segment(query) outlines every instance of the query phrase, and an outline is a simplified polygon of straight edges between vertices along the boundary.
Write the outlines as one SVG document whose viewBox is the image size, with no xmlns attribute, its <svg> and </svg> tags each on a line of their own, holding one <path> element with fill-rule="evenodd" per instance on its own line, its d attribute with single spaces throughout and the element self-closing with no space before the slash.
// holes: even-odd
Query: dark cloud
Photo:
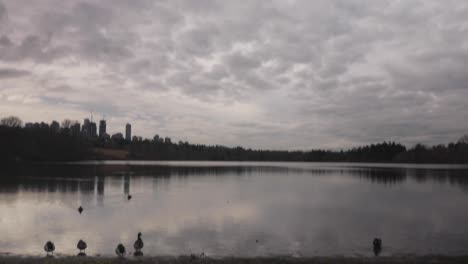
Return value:
<svg viewBox="0 0 468 264">
<path fill-rule="evenodd" d="M 22 76 L 30 75 L 31 73 L 31 72 L 23 70 L 21 70 L 10 68 L 0 68 L 0 79 L 15 78 L 24 77 Z"/>
<path fill-rule="evenodd" d="M 6 8 L 2 2 L 0 2 L 0 25 L 7 19 L 8 15 L 7 9 Z"/>
<path fill-rule="evenodd" d="M 0 39 L 0 45 L 4 47 L 7 47 L 12 45 L 12 44 L 11 40 L 7 37 L 5 36 L 1 36 Z"/>
</svg>

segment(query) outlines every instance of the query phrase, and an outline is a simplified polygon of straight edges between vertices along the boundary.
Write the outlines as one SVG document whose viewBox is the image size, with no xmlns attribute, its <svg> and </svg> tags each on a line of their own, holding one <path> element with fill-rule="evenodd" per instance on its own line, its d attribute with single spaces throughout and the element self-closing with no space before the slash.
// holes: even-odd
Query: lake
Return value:
<svg viewBox="0 0 468 264">
<path fill-rule="evenodd" d="M 273 256 L 280 255 L 303 256 L 372 256 L 372 241 L 376 236 L 383 239 L 383 255 L 390 256 L 407 254 L 416 255 L 438 254 L 449 255 L 468 255 L 468 166 L 334 163 L 206 162 L 110 162 L 51 164 L 22 167 L 4 167 L 0 175 L 0 254 L 29 255 L 44 255 L 43 246 L 47 240 L 54 241 L 57 255 L 77 255 L 76 243 L 80 238 L 88 243 L 87 255 L 113 256 L 117 243 L 123 243 L 131 253 L 138 232 L 142 232 L 145 245 L 143 252 L 146 256 L 204 254 L 211 256 Z M 85 209 L 81 215 L 77 210 L 80 205 Z"/>
</svg>

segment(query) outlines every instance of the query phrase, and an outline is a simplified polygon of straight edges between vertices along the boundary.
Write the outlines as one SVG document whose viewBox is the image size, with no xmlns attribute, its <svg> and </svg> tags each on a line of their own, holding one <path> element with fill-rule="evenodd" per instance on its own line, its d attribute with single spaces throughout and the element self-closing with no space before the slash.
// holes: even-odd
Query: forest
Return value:
<svg viewBox="0 0 468 264">
<path fill-rule="evenodd" d="M 72 161 L 104 159 L 153 160 L 186 160 L 235 161 L 270 161 L 363 162 L 414 163 L 441 163 L 454 164 L 468 163 L 468 136 L 461 137 L 458 141 L 445 145 L 427 146 L 418 144 L 410 148 L 395 142 L 385 142 L 352 148 L 345 150 L 324 150 L 320 149 L 301 151 L 260 150 L 248 149 L 241 147 L 211 146 L 182 142 L 174 143 L 156 138 L 152 139 L 145 139 L 135 136 L 130 140 L 126 140 L 120 137 L 89 137 L 65 127 L 61 127 L 57 124 L 49 125 L 43 122 L 31 127 L 24 127 L 20 119 L 16 117 L 8 117 L 0 120 L 0 162 L 4 163 Z M 125 153 L 119 156 L 108 154 L 114 152 Z"/>
</svg>

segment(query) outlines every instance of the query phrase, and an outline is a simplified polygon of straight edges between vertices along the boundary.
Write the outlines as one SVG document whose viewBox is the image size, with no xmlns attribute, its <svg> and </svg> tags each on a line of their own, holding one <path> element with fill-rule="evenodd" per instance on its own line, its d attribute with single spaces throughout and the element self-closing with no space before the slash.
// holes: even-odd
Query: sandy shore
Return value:
<svg viewBox="0 0 468 264">
<path fill-rule="evenodd" d="M 446 257 L 448 256 L 426 256 L 378 257 L 364 257 L 360 258 L 356 257 L 323 257 L 301 258 L 284 257 L 260 258 L 195 258 L 187 256 L 171 257 L 144 257 L 140 258 L 130 257 L 126 258 L 108 257 L 29 257 L 7 256 L 0 256 L 0 263 L 42 263 L 46 264 L 61 263 L 135 263 L 181 264 L 190 263 L 236 264 L 234 263 L 247 264 L 287 263 L 296 264 L 308 263 L 321 264 L 334 264 L 338 263 L 355 264 L 379 263 L 384 264 L 396 263 L 407 264 L 439 263 L 442 264 L 468 264 L 468 256 Z"/>
</svg>

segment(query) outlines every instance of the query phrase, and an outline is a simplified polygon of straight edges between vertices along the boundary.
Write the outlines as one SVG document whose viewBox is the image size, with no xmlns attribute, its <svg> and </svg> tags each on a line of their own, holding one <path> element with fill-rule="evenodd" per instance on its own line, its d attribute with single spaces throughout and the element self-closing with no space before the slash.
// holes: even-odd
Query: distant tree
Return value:
<svg viewBox="0 0 468 264">
<path fill-rule="evenodd" d="M 14 116 L 10 116 L 5 118 L 4 118 L 0 120 L 0 124 L 1 126 L 14 127 L 21 127 L 22 125 L 22 120 L 19 118 Z"/>
<path fill-rule="evenodd" d="M 463 144 L 468 144 L 468 134 L 465 134 L 465 135 L 461 137 L 458 141 L 458 143 Z"/>
<path fill-rule="evenodd" d="M 57 121 L 53 121 L 50 126 L 51 131 L 56 132 L 58 133 L 60 130 L 60 125 Z"/>
<path fill-rule="evenodd" d="M 65 119 L 62 121 L 61 127 L 64 128 L 70 128 L 77 124 L 79 124 L 79 121 L 75 120 Z"/>
</svg>

